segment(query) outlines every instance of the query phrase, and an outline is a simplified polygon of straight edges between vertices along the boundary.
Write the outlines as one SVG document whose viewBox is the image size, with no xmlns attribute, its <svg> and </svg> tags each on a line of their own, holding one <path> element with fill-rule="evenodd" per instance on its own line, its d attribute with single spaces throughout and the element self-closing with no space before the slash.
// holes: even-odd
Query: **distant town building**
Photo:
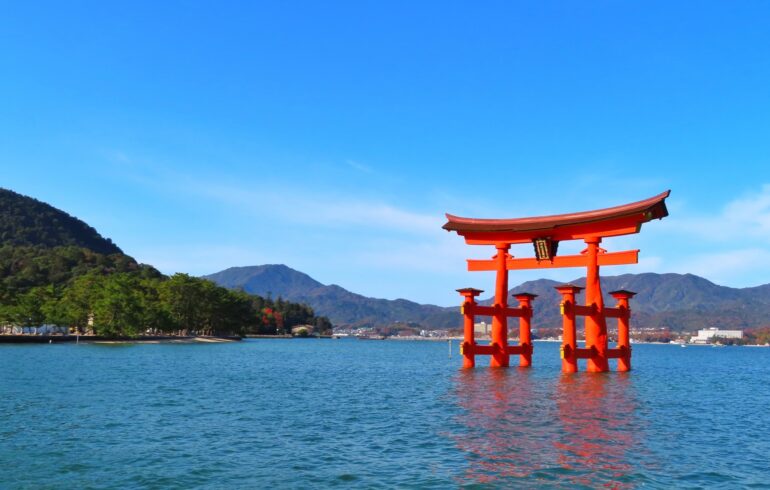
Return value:
<svg viewBox="0 0 770 490">
<path fill-rule="evenodd" d="M 741 339 L 743 336 L 743 330 L 721 330 L 717 328 L 711 328 L 707 329 L 698 330 L 698 335 L 691 338 L 690 343 L 707 343 L 714 338 L 737 339 Z"/>
<path fill-rule="evenodd" d="M 490 332 L 490 325 L 485 322 L 474 323 L 474 334 L 477 335 L 481 335 L 488 336 Z"/>
</svg>

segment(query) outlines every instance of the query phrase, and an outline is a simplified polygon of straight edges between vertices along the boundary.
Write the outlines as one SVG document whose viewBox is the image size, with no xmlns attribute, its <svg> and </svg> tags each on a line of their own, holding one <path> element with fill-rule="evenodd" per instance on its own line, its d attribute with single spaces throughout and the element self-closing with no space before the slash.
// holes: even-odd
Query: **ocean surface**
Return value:
<svg viewBox="0 0 770 490">
<path fill-rule="evenodd" d="M 0 488 L 299 488 L 588 488 L 770 488 L 770 348 L 635 345 L 632 373 L 561 375 L 558 343 L 535 342 L 534 368 L 461 370 L 456 341 L 450 358 L 447 342 L 330 340 L 259 340 L 222 344 L 78 345 L 0 345 Z"/>
</svg>

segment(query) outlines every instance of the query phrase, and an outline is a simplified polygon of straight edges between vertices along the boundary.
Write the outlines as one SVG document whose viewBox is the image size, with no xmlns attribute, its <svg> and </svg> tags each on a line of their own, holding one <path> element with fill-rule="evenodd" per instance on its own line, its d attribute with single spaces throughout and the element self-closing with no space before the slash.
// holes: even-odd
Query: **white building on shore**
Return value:
<svg viewBox="0 0 770 490">
<path fill-rule="evenodd" d="M 487 323 L 482 321 L 474 324 L 474 334 L 477 336 L 489 336 L 491 329 L 491 325 L 487 324 Z"/>
<path fill-rule="evenodd" d="M 698 343 L 705 344 L 715 338 L 736 339 L 741 339 L 743 336 L 743 330 L 721 330 L 717 328 L 710 328 L 708 329 L 703 329 L 698 331 L 698 335 L 691 338 L 689 343 Z"/>
</svg>

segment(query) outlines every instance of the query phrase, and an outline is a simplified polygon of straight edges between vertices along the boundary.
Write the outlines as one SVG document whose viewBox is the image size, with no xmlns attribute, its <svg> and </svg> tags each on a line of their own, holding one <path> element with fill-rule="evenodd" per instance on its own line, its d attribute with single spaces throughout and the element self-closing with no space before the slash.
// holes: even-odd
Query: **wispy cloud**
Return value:
<svg viewBox="0 0 770 490">
<path fill-rule="evenodd" d="M 465 270 L 467 258 L 490 258 L 494 251 L 491 247 L 468 247 L 464 245 L 463 239 L 452 233 L 448 233 L 439 229 L 433 236 L 425 237 L 415 240 L 404 240 L 392 239 L 384 241 L 378 241 L 363 249 L 352 257 L 355 262 L 362 265 L 370 265 L 380 269 L 401 269 L 415 271 L 437 273 L 452 273 Z"/>
<path fill-rule="evenodd" d="M 334 228 L 352 227 L 384 229 L 409 233 L 437 233 L 443 223 L 443 217 L 439 214 L 431 214 L 412 211 L 389 203 L 357 197 L 335 197 L 331 195 L 320 195 L 292 188 L 281 188 L 271 185 L 269 190 L 252 190 L 230 185 L 207 183 L 199 183 L 188 189 L 213 199 L 236 206 L 239 210 L 260 216 L 269 215 L 303 225 Z"/>
<path fill-rule="evenodd" d="M 106 159 L 112 164 L 121 165 L 132 164 L 132 159 L 125 152 L 118 150 L 114 150 L 106 150 L 101 152 Z"/>
<path fill-rule="evenodd" d="M 162 192 L 189 195 L 230 206 L 237 212 L 247 213 L 262 219 L 277 219 L 306 226 L 337 229 L 354 227 L 365 229 L 377 229 L 414 234 L 432 234 L 440 231 L 444 220 L 443 214 L 415 211 L 396 203 L 389 202 L 373 197 L 358 195 L 341 195 L 342 191 L 326 188 L 323 192 L 295 183 L 260 181 L 256 183 L 248 182 L 235 183 L 224 178 L 214 179 L 171 171 L 160 166 L 146 164 L 122 171 L 131 173 L 125 176 L 138 184 Z"/>
<path fill-rule="evenodd" d="M 760 238 L 767 242 L 770 242 L 770 185 L 766 184 L 762 186 L 761 191 L 729 203 L 722 214 L 723 225 L 730 225 L 732 229 L 730 231 L 734 232 L 736 236 L 748 235 L 754 237 Z"/>
<path fill-rule="evenodd" d="M 747 248 L 743 249 L 734 249 L 725 251 L 699 254 L 680 260 L 671 268 L 671 272 L 692 273 L 707 278 L 718 284 L 747 286 L 745 279 L 748 275 L 752 277 L 757 273 L 770 271 L 770 250 L 758 248 Z M 756 281 L 758 283 L 767 283 L 770 275 L 765 274 L 765 280 Z"/>
<path fill-rule="evenodd" d="M 697 215 L 691 215 L 680 218 L 673 214 L 671 219 L 665 220 L 663 226 L 668 233 L 687 234 L 708 242 L 732 242 L 739 243 L 748 237 L 766 244 L 770 244 L 770 184 L 763 184 L 760 190 L 744 195 L 729 202 L 716 214 L 711 216 Z"/>
<path fill-rule="evenodd" d="M 717 283 L 739 287 L 769 282 L 770 274 L 770 185 L 764 184 L 759 189 L 728 201 L 722 208 L 712 215 L 688 213 L 687 206 L 682 203 L 673 203 L 671 217 L 663 220 L 654 232 L 656 236 L 671 244 L 672 250 L 659 266 L 668 272 L 691 273 L 705 277 Z"/>
<path fill-rule="evenodd" d="M 350 167 L 360 172 L 366 173 L 368 174 L 373 173 L 373 169 L 371 167 L 357 161 L 351 160 L 346 160 L 346 164 Z"/>
</svg>

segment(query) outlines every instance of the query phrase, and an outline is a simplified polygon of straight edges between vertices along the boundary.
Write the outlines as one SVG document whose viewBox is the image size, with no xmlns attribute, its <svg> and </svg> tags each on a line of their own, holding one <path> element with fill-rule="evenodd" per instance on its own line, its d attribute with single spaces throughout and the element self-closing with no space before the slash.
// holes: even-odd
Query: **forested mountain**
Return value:
<svg viewBox="0 0 770 490">
<path fill-rule="evenodd" d="M 22 291 L 38 285 L 62 285 L 79 276 L 91 272 L 97 272 L 107 274 L 117 272 L 140 272 L 149 277 L 160 277 L 160 273 L 150 266 L 137 263 L 133 258 L 121 253 L 105 255 L 94 252 L 88 249 L 73 246 L 49 248 L 38 246 L 18 246 L 2 245 L 0 249 L 0 291 Z"/>
<path fill-rule="evenodd" d="M 101 236 L 96 230 L 80 220 L 66 213 L 36 199 L 22 195 L 7 189 L 0 188 L 0 245 L 53 247 L 72 246 L 84 248 L 100 254 L 110 255 L 123 252 L 112 241 Z"/>
<path fill-rule="evenodd" d="M 720 286 L 693 274 L 666 274 L 645 273 L 601 277 L 606 306 L 615 306 L 615 300 L 606 293 L 618 289 L 627 289 L 639 293 L 631 302 L 633 313 L 632 325 L 638 327 L 662 327 L 677 331 L 691 331 L 706 327 L 739 328 L 750 328 L 770 325 L 770 285 L 739 289 Z M 359 325 L 384 326 L 397 322 L 417 322 L 425 328 L 458 328 L 462 322 L 458 307 L 443 307 L 420 304 L 406 300 L 390 300 L 371 298 L 356 294 L 335 285 L 324 285 L 305 274 L 283 265 L 264 265 L 260 266 L 231 268 L 206 277 L 223 286 L 263 295 L 268 294 L 306 303 L 339 325 Z M 539 295 L 534 304 L 535 312 L 533 327 L 553 328 L 562 326 L 559 305 L 562 297 L 553 289 L 559 282 L 542 279 L 524 283 L 511 289 L 510 293 L 528 292 Z M 585 277 L 572 282 L 582 287 L 585 283 Z M 491 305 L 492 299 L 488 297 L 482 303 Z M 487 295 L 492 289 L 494 284 L 488 284 Z M 516 305 L 512 297 L 509 304 Z M 583 294 L 577 298 L 583 302 Z"/>
<path fill-rule="evenodd" d="M 234 267 L 205 277 L 220 285 L 233 289 L 241 289 L 251 294 L 268 295 L 309 304 L 319 314 L 326 316 L 336 325 L 359 326 L 381 326 L 399 322 L 411 322 L 434 328 L 454 328 L 460 324 L 457 308 L 445 308 L 433 305 L 423 305 L 404 299 L 391 300 L 372 298 L 353 293 L 337 285 L 325 285 L 305 274 L 283 265 L 262 265 L 246 267 Z"/>
<path fill-rule="evenodd" d="M 43 202 L 6 189 L 0 189 L 0 303 L 6 305 L 14 303 L 14 299 L 32 288 L 46 286 L 63 287 L 77 277 L 90 273 L 104 274 L 119 273 L 136 273 L 146 277 L 160 278 L 161 274 L 150 266 L 138 264 L 136 260 L 125 254 L 110 240 L 101 236 L 96 230 L 80 220 Z"/>
<path fill-rule="evenodd" d="M 221 286 L 233 289 L 242 289 L 252 294 L 257 294 L 264 297 L 282 297 L 288 299 L 306 295 L 313 291 L 326 286 L 307 275 L 281 264 L 270 264 L 266 265 L 241 267 L 232 267 L 220 272 L 203 277 L 215 282 Z"/>
<path fill-rule="evenodd" d="M 107 336 L 132 336 L 149 332 L 160 333 L 176 332 L 206 334 L 285 333 L 298 324 L 312 324 L 320 332 L 330 332 L 331 325 L 327 318 L 317 316 L 309 306 L 281 300 L 273 300 L 220 287 L 210 281 L 179 274 L 167 278 L 151 266 L 140 264 L 85 223 L 47 204 L 8 190 L 0 189 L 0 332 L 9 333 L 23 327 L 35 328 L 44 324 Z"/>
</svg>

